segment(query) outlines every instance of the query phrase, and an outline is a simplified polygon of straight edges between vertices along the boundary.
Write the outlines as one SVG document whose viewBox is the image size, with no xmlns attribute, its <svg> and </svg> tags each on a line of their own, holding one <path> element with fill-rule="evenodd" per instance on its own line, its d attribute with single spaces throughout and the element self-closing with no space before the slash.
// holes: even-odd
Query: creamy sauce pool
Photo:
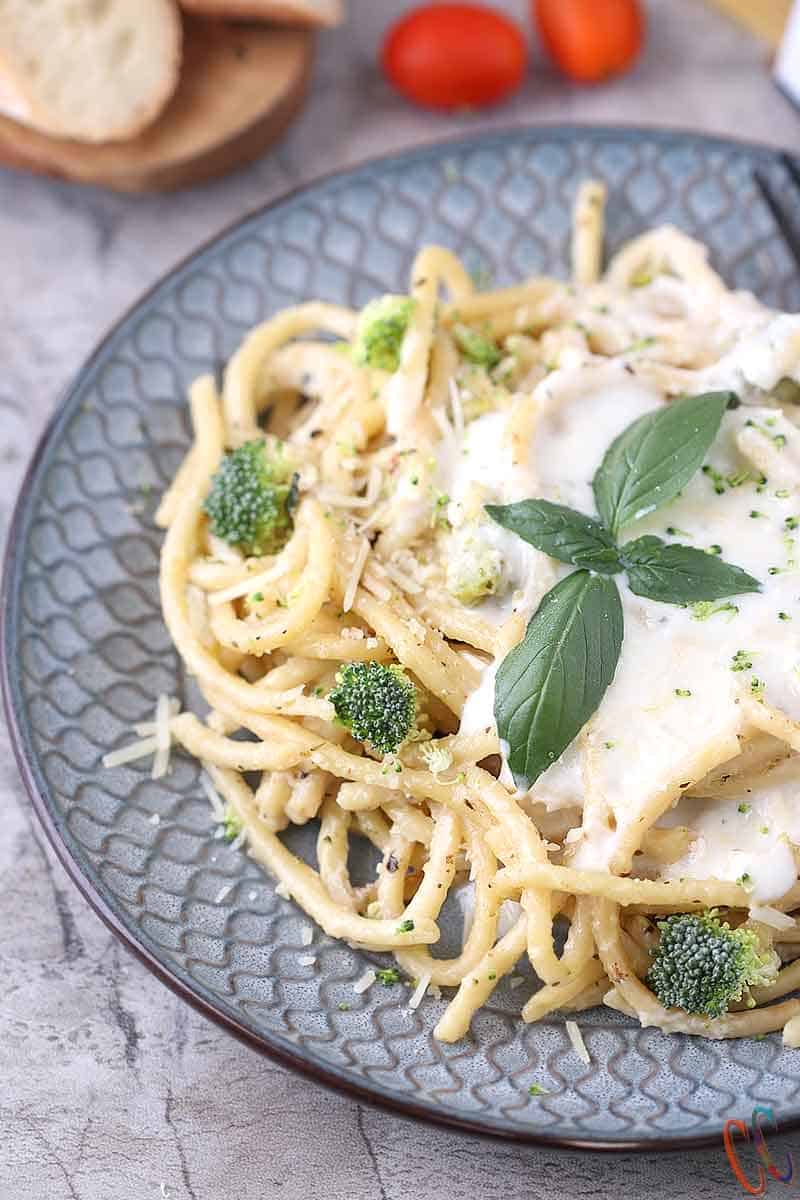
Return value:
<svg viewBox="0 0 800 1200">
<path fill-rule="evenodd" d="M 687 825 L 695 835 L 686 854 L 672 863 L 661 867 L 659 873 L 663 878 L 676 879 L 685 876 L 693 878 L 749 879 L 754 901 L 764 903 L 779 898 L 791 888 L 798 876 L 791 843 L 800 844 L 800 760 L 792 756 L 759 779 L 734 786 L 725 798 L 684 797 L 658 822 L 662 826 Z"/>
<path fill-rule="evenodd" d="M 684 788 L 739 751 L 741 695 L 763 699 L 800 721 L 800 553 L 793 518 L 800 518 L 800 432 L 776 409 L 752 402 L 800 361 L 800 320 L 779 317 L 759 335 L 749 336 L 706 373 L 709 385 L 735 387 L 750 403 L 728 412 L 707 458 L 716 475 L 698 473 L 674 502 L 624 531 L 623 539 L 651 534 L 706 550 L 719 548 L 723 557 L 753 574 L 764 585 L 761 594 L 735 596 L 712 612 L 663 604 L 634 596 L 619 575 L 626 633 L 616 676 L 598 710 L 580 736 L 536 782 L 528 797 L 552 810 L 584 802 L 583 836 L 572 860 L 576 866 L 628 868 L 615 857 L 626 835 L 645 813 L 647 824 L 670 807 Z M 488 489 L 490 501 L 508 502 L 536 495 L 594 513 L 591 479 L 611 441 L 636 418 L 664 403 L 661 393 L 615 362 L 555 372 L 537 387 L 538 410 L 526 470 L 513 469 L 505 414 L 489 413 L 468 425 L 463 455 L 450 455 L 443 472 L 455 503 L 477 479 Z M 746 872 L 755 880 L 755 898 L 762 902 L 783 894 L 795 879 L 793 858 L 786 839 L 800 841 L 800 825 L 788 825 L 793 782 L 783 781 L 781 819 L 771 818 L 771 834 L 753 835 L 750 824 L 730 825 L 718 802 L 694 802 L 689 824 L 699 832 L 688 855 L 662 872 L 734 880 Z M 508 557 L 517 599 L 527 585 L 534 609 L 541 595 L 524 573 L 549 573 L 547 588 L 566 570 L 498 527 L 499 547 Z M 495 664 L 486 668 L 480 685 L 467 702 L 461 728 L 468 733 L 493 727 Z M 490 599 L 477 607 L 480 614 L 501 622 L 510 613 L 510 601 Z M 734 657 L 741 649 L 753 668 L 733 671 Z M 716 494 L 716 477 L 743 481 Z"/>
</svg>

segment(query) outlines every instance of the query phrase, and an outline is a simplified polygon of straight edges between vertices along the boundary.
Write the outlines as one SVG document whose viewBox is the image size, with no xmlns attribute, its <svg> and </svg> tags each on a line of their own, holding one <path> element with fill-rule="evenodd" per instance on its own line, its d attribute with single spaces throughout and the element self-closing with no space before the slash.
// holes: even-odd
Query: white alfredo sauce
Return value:
<svg viewBox="0 0 800 1200">
<path fill-rule="evenodd" d="M 674 862 L 660 868 L 660 875 L 666 879 L 689 878 L 747 879 L 754 902 L 767 903 L 784 895 L 795 884 L 797 872 L 791 843 L 800 844 L 800 758 L 790 757 L 756 780 L 744 780 L 724 798 L 683 797 L 659 822 L 660 826 L 687 825 L 695 835 L 686 854 Z"/>
<path fill-rule="evenodd" d="M 716 553 L 754 575 L 764 585 L 761 593 L 736 596 L 696 611 L 635 596 L 618 574 L 625 622 L 623 649 L 613 683 L 582 734 L 530 789 L 529 798 L 553 809 L 584 803 L 584 834 L 571 861 L 580 867 L 630 867 L 615 857 L 621 841 L 643 814 L 668 810 L 686 788 L 739 751 L 742 695 L 764 700 L 800 722 L 800 532 L 793 523 L 800 515 L 800 432 L 777 408 L 754 402 L 786 375 L 800 376 L 800 319 L 780 316 L 745 337 L 715 365 L 698 373 L 694 393 L 712 386 L 735 388 L 748 403 L 727 413 L 707 459 L 714 473 L 698 473 L 674 502 L 623 531 L 622 540 L 650 534 Z M 446 472 L 449 493 L 456 503 L 476 480 L 492 491 L 489 498 L 503 503 L 536 495 L 595 514 L 591 480 L 611 441 L 634 420 L 664 403 L 664 397 L 619 362 L 600 362 L 555 372 L 536 387 L 538 408 L 527 471 L 513 470 L 503 414 L 488 414 L 467 426 L 465 455 L 451 455 Z M 800 822 L 791 821 L 793 779 L 778 777 L 752 805 L 753 820 L 730 822 L 728 801 L 692 801 L 689 824 L 698 834 L 685 858 L 661 870 L 662 875 L 735 879 L 749 874 L 755 900 L 763 903 L 782 895 L 797 877 L 789 841 L 800 841 Z M 524 568 L 540 574 L 538 591 L 527 582 L 535 606 L 542 593 L 541 572 L 551 572 L 545 590 L 567 570 L 536 551 L 502 530 L 515 587 L 525 587 Z M 486 668 L 479 687 L 467 701 L 461 728 L 468 733 L 493 727 L 494 683 L 498 663 Z M 477 609 L 498 620 L 508 615 L 510 607 L 492 598 Z M 732 670 L 736 662 L 751 662 L 749 669 Z M 769 834 L 752 832 L 769 825 Z"/>
</svg>

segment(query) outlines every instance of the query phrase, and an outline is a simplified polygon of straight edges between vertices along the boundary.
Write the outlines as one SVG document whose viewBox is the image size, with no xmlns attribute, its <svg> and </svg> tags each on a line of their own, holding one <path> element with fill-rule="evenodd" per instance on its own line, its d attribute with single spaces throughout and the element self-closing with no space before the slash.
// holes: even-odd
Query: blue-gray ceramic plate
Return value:
<svg viewBox="0 0 800 1200">
<path fill-rule="evenodd" d="M 441 145 L 363 166 L 317 183 L 249 217 L 193 256 L 148 294 L 105 340 L 71 387 L 39 447 L 22 490 L 9 546 L 3 603 L 4 685 L 13 742 L 36 810 L 75 881 L 111 927 L 169 985 L 222 1025 L 281 1062 L 334 1086 L 413 1116 L 524 1141 L 594 1148 L 667 1147 L 717 1140 L 725 1117 L 773 1103 L 783 1126 L 800 1120 L 800 1085 L 795 1054 L 783 1050 L 779 1034 L 760 1041 L 709 1042 L 645 1030 L 608 1010 L 581 1017 L 591 1066 L 572 1053 L 561 1017 L 527 1027 L 518 1018 L 521 993 L 501 988 L 459 1045 L 438 1045 L 431 1033 L 445 1001 L 428 998 L 412 1013 L 406 989 L 376 987 L 356 996 L 352 984 L 364 971 L 366 956 L 315 931 L 311 949 L 301 941 L 306 919 L 243 854 L 217 840 L 194 762 L 177 754 L 173 774 L 156 784 L 142 766 L 103 771 L 101 754 L 123 743 L 133 723 L 150 718 L 158 693 L 184 688 L 181 668 L 160 617 L 157 590 L 158 532 L 151 521 L 155 502 L 188 446 L 186 385 L 228 357 L 249 327 L 279 308 L 313 296 L 359 306 L 378 292 L 404 290 L 414 252 L 422 242 L 442 242 L 501 285 L 538 272 L 566 273 L 572 198 L 578 181 L 592 175 L 608 183 L 608 248 L 658 222 L 671 221 L 709 244 L 714 264 L 729 282 L 780 308 L 800 308 L 800 278 L 753 172 L 788 192 L 787 160 L 765 149 L 687 135 L 626 130 L 539 128 Z M 534 1080 L 548 1092 L 533 1100 L 527 1092 Z"/>
</svg>

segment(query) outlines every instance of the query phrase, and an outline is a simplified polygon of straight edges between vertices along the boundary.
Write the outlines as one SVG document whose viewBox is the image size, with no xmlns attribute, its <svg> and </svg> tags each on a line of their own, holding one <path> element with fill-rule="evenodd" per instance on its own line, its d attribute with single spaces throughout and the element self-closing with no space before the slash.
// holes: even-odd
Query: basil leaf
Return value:
<svg viewBox="0 0 800 1200">
<path fill-rule="evenodd" d="M 582 569 L 567 576 L 546 594 L 528 625 L 524 639 L 502 661 L 496 677 L 495 714 L 499 736 L 508 744 L 507 759 L 518 786 L 527 789 L 564 751 L 598 707 L 614 675 L 621 648 L 623 632 L 623 612 L 617 587 L 613 581 Z"/>
<path fill-rule="evenodd" d="M 682 604 L 705 600 L 715 600 L 742 593 L 761 591 L 761 585 L 756 579 L 740 568 L 698 549 L 678 544 L 668 544 L 654 536 L 645 536 L 621 546 L 621 552 L 631 590 L 638 595 L 667 603 Z"/>
<path fill-rule="evenodd" d="M 616 535 L 624 526 L 666 504 L 678 494 L 700 467 L 717 433 L 726 407 L 737 399 L 734 393 L 724 391 L 683 398 L 656 412 L 646 414 L 634 422 L 617 437 L 606 453 L 593 481 L 593 488 L 598 511 L 604 523 Z"/>
<path fill-rule="evenodd" d="M 600 523 L 571 508 L 539 499 L 531 499 L 507 505 L 486 505 L 485 510 L 497 523 L 557 560 L 609 574 L 617 573 L 622 567 L 613 539 Z"/>
</svg>

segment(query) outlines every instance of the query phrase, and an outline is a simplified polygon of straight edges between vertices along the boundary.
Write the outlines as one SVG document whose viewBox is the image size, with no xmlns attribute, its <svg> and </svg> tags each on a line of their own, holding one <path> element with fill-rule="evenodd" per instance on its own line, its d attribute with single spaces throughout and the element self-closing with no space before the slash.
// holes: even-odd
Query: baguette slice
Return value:
<svg viewBox="0 0 800 1200">
<path fill-rule="evenodd" d="M 178 82 L 181 53 L 181 22 L 175 0 L 0 0 L 0 112 L 48 134 L 93 143 L 126 139 L 140 132 L 163 110 Z"/>
<path fill-rule="evenodd" d="M 187 16 L 184 27 L 183 58 L 179 87 L 163 114 L 137 137 L 123 141 L 95 144 L 55 138 L 0 115 L 0 165 L 8 165 L 126 192 L 154 192 L 187 187 L 251 162 L 281 137 L 305 98 L 314 57 L 315 34 L 308 30 L 277 29 L 259 24 L 236 24 Z M 0 448 L 3 427 L 0 420 Z"/>
<path fill-rule="evenodd" d="M 178 0 L 182 7 L 189 12 L 210 17 L 270 22 L 306 26 L 335 26 L 343 20 L 343 0 Z"/>
</svg>

